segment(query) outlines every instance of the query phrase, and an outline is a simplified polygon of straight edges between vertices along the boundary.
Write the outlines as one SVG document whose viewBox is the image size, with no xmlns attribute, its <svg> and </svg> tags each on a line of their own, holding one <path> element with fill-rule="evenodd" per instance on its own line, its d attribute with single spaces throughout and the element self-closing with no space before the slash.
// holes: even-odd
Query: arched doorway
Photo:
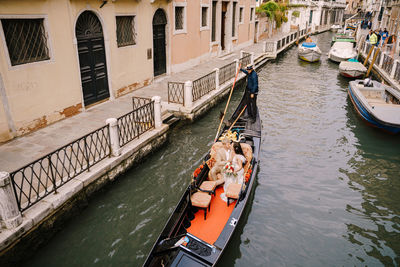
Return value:
<svg viewBox="0 0 400 267">
<path fill-rule="evenodd" d="M 85 106 L 89 105 L 107 98 L 110 96 L 109 92 L 108 83 L 106 62 L 104 40 L 102 28 L 101 24 L 97 16 L 92 11 L 84 11 L 79 17 L 76 24 L 75 30 L 77 41 L 81 79 L 84 101 Z"/>
<path fill-rule="evenodd" d="M 152 23 L 153 27 L 153 56 L 154 76 L 158 76 L 162 74 L 166 73 L 166 42 L 165 29 L 167 22 L 165 13 L 162 9 L 158 9 L 155 13 Z"/>
</svg>

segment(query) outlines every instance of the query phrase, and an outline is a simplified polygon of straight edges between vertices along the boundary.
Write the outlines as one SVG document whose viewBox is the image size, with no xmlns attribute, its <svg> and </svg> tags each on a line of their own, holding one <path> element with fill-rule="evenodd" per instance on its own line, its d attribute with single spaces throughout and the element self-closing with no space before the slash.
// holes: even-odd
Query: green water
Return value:
<svg viewBox="0 0 400 267">
<path fill-rule="evenodd" d="M 263 132 L 260 169 L 253 198 L 238 229 L 218 266 L 400 266 L 400 137 L 383 133 L 366 125 L 358 116 L 347 96 L 348 81 L 338 75 L 338 65 L 328 61 L 326 55 L 330 47 L 331 33 L 325 33 L 314 37 L 323 53 L 320 63 L 310 64 L 298 60 L 296 48 L 292 48 L 274 62 L 267 63 L 259 72 L 260 88 L 258 103 L 263 124 Z M 194 124 L 180 125 L 172 130 L 167 144 L 94 197 L 86 208 L 75 218 L 66 223 L 63 229 L 25 265 L 27 266 L 140 266 L 178 201 L 201 157 L 209 148 L 218 126 L 218 112 L 223 109 L 225 103 L 221 103 Z M 232 108 L 238 103 L 240 96 L 239 92 L 234 94 Z"/>
</svg>

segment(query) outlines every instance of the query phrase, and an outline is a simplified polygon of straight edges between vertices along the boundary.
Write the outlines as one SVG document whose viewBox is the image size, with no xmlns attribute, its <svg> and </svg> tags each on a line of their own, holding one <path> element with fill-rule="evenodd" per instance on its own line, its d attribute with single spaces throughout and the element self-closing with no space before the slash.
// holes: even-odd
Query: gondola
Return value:
<svg viewBox="0 0 400 267">
<path fill-rule="evenodd" d="M 256 171 L 258 167 L 261 138 L 261 124 L 258 109 L 255 122 L 247 119 L 246 112 L 239 112 L 245 109 L 245 95 L 231 118 L 230 122 L 237 122 L 228 127 L 229 123 L 223 127 L 218 136 L 218 140 L 222 137 L 230 137 L 239 139 L 242 148 L 248 147 L 245 155 L 248 160 L 245 166 L 245 181 L 237 189 L 237 196 L 228 195 L 227 203 L 223 201 L 220 195 L 224 192 L 222 185 L 208 190 L 203 188 L 203 182 L 207 183 L 214 147 L 222 143 L 215 142 L 208 153 L 204 156 L 202 164 L 194 171 L 191 182 L 184 192 L 181 198 L 151 250 L 143 266 L 214 266 L 221 257 L 238 225 L 242 217 L 244 209 L 250 203 L 250 196 L 254 187 L 256 178 Z M 206 207 L 199 207 L 193 199 L 195 194 L 200 194 L 205 198 L 211 197 L 210 205 Z"/>
</svg>

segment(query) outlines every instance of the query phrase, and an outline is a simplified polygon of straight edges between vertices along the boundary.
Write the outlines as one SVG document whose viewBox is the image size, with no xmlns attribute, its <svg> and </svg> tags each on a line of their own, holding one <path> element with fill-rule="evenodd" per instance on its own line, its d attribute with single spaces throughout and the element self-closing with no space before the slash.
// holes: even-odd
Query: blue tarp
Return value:
<svg viewBox="0 0 400 267">
<path fill-rule="evenodd" d="M 303 48 L 304 47 L 311 48 L 316 47 L 316 44 L 312 42 L 306 42 L 302 43 Z"/>
</svg>

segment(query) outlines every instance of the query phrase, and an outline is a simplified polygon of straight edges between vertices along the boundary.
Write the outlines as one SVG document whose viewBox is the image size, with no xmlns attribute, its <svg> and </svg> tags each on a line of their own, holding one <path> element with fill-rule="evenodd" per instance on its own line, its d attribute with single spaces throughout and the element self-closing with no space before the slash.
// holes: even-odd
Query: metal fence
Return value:
<svg viewBox="0 0 400 267">
<path fill-rule="evenodd" d="M 145 104 L 122 116 L 117 118 L 117 122 L 119 139 L 119 143 L 121 147 L 125 145 L 129 142 L 138 137 L 145 132 L 154 128 L 154 101 L 150 101 L 149 103 Z"/>
<path fill-rule="evenodd" d="M 138 97 L 134 96 L 136 97 L 132 97 L 133 110 L 134 110 L 142 106 L 151 102 L 152 100 L 150 98 Z"/>
<path fill-rule="evenodd" d="M 89 171 L 90 167 L 109 156 L 111 151 L 110 146 L 110 137 L 108 124 L 70 143 L 15 171 L 10 174 L 15 195 L 19 209 L 22 212 L 35 204 L 45 197 L 54 192 L 61 186 L 80 174 L 85 171 Z"/>
<path fill-rule="evenodd" d="M 265 45 L 266 45 L 265 49 L 266 53 L 272 53 L 276 51 L 274 51 L 275 47 L 275 42 L 266 42 Z"/>
<path fill-rule="evenodd" d="M 232 62 L 220 68 L 219 73 L 219 85 L 223 84 L 234 77 L 235 77 L 236 71 L 236 63 L 234 62 Z"/>
<path fill-rule="evenodd" d="M 374 55 L 375 57 L 376 52 L 377 54 L 375 62 L 377 62 L 375 64 L 379 65 L 379 64 L 381 60 L 382 52 L 380 49 L 378 53 L 377 52 L 377 50 L 375 50 Z"/>
<path fill-rule="evenodd" d="M 366 46 L 366 53 L 368 54 L 372 46 L 370 43 L 367 43 Z"/>
<path fill-rule="evenodd" d="M 184 83 L 182 82 L 168 82 L 168 103 L 176 103 L 184 105 Z"/>
<path fill-rule="evenodd" d="M 192 92 L 193 100 L 194 101 L 198 100 L 198 99 L 207 94 L 211 91 L 215 89 L 216 89 L 216 72 L 214 71 L 194 81 L 193 82 Z"/>
<path fill-rule="evenodd" d="M 249 53 L 243 53 L 243 57 L 239 59 L 239 63 L 242 68 L 243 68 L 251 63 L 251 54 Z"/>
<path fill-rule="evenodd" d="M 393 57 L 392 59 L 389 55 L 385 54 L 384 53 L 384 57 L 382 67 L 390 76 L 393 65 Z"/>
<path fill-rule="evenodd" d="M 400 79 L 400 62 L 396 62 L 396 66 L 394 67 L 396 67 L 394 75 L 394 77 L 399 83 Z"/>
</svg>

